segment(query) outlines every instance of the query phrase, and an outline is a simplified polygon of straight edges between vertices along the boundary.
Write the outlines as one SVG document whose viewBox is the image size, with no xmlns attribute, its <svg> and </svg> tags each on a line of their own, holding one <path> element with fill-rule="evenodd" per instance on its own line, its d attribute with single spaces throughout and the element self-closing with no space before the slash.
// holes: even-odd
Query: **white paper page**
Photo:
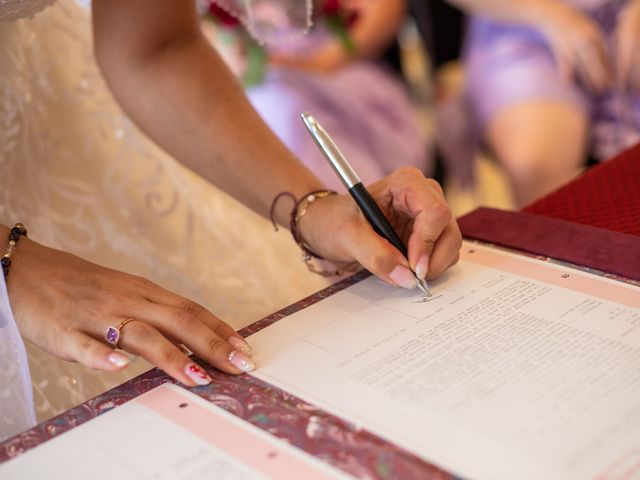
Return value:
<svg viewBox="0 0 640 480">
<path fill-rule="evenodd" d="M 418 293 L 392 288 L 372 277 L 288 317 L 249 338 L 259 367 L 255 375 L 352 421 L 454 473 L 476 479 L 535 479 L 640 478 L 640 288 L 608 279 L 466 242 L 460 263 L 431 285 L 434 296 L 427 301 Z"/>
<path fill-rule="evenodd" d="M 177 480 L 249 480 L 290 479 L 292 474 L 298 478 L 321 480 L 346 479 L 350 477 L 242 420 L 186 390 L 171 384 L 165 384 L 145 394 L 39 446 L 12 460 L 0 465 L 0 479 L 97 480 L 132 479 Z"/>
</svg>

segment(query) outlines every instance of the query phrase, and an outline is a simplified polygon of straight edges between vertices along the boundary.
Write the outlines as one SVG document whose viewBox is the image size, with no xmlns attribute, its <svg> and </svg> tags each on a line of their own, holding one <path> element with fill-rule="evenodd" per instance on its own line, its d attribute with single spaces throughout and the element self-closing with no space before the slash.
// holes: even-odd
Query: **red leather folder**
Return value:
<svg viewBox="0 0 640 480">
<path fill-rule="evenodd" d="M 525 208 L 524 212 L 560 219 L 622 233 L 640 236 L 640 143 L 614 158 L 588 170 L 572 182 L 544 197 Z"/>
<path fill-rule="evenodd" d="M 635 280 L 640 280 L 640 144 L 615 158 L 589 170 L 570 183 L 532 204 L 519 212 L 505 211 L 489 208 L 480 208 L 458 220 L 464 237 L 482 241 L 530 253 L 549 257 Z"/>
</svg>

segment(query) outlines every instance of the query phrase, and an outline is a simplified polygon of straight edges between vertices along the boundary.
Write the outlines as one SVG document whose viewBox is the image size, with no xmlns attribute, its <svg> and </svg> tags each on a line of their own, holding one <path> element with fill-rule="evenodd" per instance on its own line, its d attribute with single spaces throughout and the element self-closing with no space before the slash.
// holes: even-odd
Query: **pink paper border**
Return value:
<svg viewBox="0 0 640 480">
<path fill-rule="evenodd" d="M 636 291 L 616 285 L 577 271 L 572 272 L 565 278 L 566 273 L 544 264 L 531 262 L 518 257 L 482 248 L 474 249 L 472 246 L 468 248 L 463 247 L 461 254 L 461 259 L 526 277 L 575 291 L 635 308 L 640 308 L 640 288 Z"/>
<path fill-rule="evenodd" d="M 302 455 L 295 455 L 280 441 L 274 439 L 270 440 L 251 431 L 249 426 L 244 428 L 227 418 L 222 414 L 201 405 L 179 391 L 169 388 L 150 391 L 144 395 L 135 399 L 134 401 L 152 410 L 205 441 L 230 455 L 242 463 L 271 478 L 278 479 L 298 478 L 308 480 L 333 480 L 337 477 L 330 474 L 314 462 L 306 460 Z M 188 404 L 184 409 L 178 406 L 184 403 Z"/>
</svg>

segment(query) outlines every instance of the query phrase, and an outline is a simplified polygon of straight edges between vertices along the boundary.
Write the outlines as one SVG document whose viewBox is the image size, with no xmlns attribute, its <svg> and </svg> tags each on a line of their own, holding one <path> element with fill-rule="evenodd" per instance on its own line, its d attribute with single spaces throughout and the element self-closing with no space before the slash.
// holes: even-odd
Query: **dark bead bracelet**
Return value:
<svg viewBox="0 0 640 480">
<path fill-rule="evenodd" d="M 15 250 L 17 244 L 19 240 L 22 235 L 27 236 L 27 231 L 25 227 L 22 223 L 16 223 L 14 227 L 10 230 L 8 245 L 5 252 L 3 256 L 0 260 L 2 267 L 3 272 L 5 279 L 8 275 L 10 266 L 11 266 L 11 258 Z"/>
</svg>

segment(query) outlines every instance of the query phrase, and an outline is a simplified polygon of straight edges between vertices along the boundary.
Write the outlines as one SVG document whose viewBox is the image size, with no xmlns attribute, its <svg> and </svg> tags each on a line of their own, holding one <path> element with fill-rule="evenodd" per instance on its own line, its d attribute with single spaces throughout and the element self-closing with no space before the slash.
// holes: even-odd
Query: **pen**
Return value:
<svg viewBox="0 0 640 480">
<path fill-rule="evenodd" d="M 392 245 L 406 257 L 408 256 L 407 249 L 393 228 L 344 156 L 327 133 L 312 115 L 305 111 L 301 116 L 314 141 L 362 211 L 365 217 L 378 234 L 389 241 Z M 431 295 L 426 281 L 420 278 L 413 272 L 418 286 L 427 296 Z"/>
</svg>

